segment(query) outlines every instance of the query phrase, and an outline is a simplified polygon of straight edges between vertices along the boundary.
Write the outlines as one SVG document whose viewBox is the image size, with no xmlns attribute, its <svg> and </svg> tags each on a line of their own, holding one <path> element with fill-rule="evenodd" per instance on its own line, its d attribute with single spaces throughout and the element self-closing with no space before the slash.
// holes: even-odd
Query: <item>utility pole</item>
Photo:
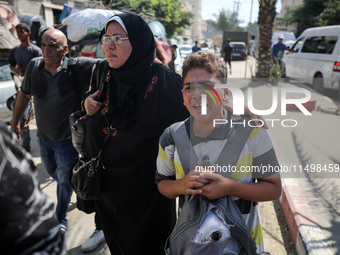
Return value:
<svg viewBox="0 0 340 255">
<path fill-rule="evenodd" d="M 249 51 L 250 35 L 251 23 L 252 17 L 253 1 L 254 0 L 252 0 L 251 5 L 250 18 L 248 28 L 248 32 L 247 47 Z M 246 59 L 245 72 L 245 77 L 243 78 L 246 78 L 247 71 L 248 57 L 247 55 Z"/>
</svg>

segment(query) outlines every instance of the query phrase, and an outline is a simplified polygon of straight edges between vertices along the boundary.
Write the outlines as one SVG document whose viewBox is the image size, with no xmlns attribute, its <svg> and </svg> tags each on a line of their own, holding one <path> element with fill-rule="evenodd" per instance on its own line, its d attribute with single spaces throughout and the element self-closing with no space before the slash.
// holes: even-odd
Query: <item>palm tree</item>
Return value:
<svg viewBox="0 0 340 255">
<path fill-rule="evenodd" d="M 276 15 L 276 6 L 277 0 L 259 0 L 259 14 L 258 18 L 259 36 L 259 43 L 258 60 L 256 74 L 256 78 L 268 78 L 270 73 L 271 62 L 271 58 L 272 50 L 271 51 L 272 37 L 275 17 Z"/>
</svg>

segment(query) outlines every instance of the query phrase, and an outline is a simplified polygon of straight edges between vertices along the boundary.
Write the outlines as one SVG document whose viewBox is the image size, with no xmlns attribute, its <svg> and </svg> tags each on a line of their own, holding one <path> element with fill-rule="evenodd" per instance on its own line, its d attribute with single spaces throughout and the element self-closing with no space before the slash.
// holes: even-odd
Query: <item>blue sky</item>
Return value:
<svg viewBox="0 0 340 255">
<path fill-rule="evenodd" d="M 201 12 L 203 20 L 211 19 L 215 20 L 213 13 L 218 14 L 222 8 L 232 11 L 236 8 L 236 2 L 239 2 L 239 19 L 242 21 L 240 25 L 242 26 L 246 26 L 250 19 L 251 3 L 253 2 L 252 18 L 252 22 L 257 21 L 258 17 L 259 5 L 258 0 L 205 0 L 201 0 L 202 8 Z M 278 0 L 276 7 L 276 12 L 280 12 L 281 6 L 281 0 Z"/>
</svg>

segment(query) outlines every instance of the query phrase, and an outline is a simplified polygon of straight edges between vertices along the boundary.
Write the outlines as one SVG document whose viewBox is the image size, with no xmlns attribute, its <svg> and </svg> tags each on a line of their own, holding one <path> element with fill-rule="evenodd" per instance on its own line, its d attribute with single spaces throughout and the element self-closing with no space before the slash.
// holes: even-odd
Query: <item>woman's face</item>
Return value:
<svg viewBox="0 0 340 255">
<path fill-rule="evenodd" d="M 130 56 L 132 51 L 132 46 L 129 40 L 123 40 L 121 44 L 114 44 L 111 39 L 108 43 L 103 45 L 102 48 L 104 54 L 109 63 L 109 67 L 116 69 L 122 66 L 127 60 Z M 114 21 L 108 25 L 106 33 L 104 36 L 107 36 L 111 38 L 111 36 L 117 35 L 122 37 L 123 38 L 128 37 L 127 33 L 125 31 L 120 25 L 120 24 Z"/>
<path fill-rule="evenodd" d="M 187 109 L 194 118 L 195 120 L 206 121 L 210 121 L 215 118 L 221 118 L 222 114 L 222 106 L 220 102 L 221 101 L 226 99 L 225 93 L 228 93 L 228 90 L 223 89 L 219 88 L 214 89 L 214 84 L 220 84 L 219 80 L 215 76 L 214 74 L 210 74 L 206 69 L 202 68 L 196 68 L 189 71 L 184 79 L 184 85 L 182 91 L 184 103 Z M 202 96 L 204 93 L 206 96 L 206 104 L 202 106 Z M 205 109 L 206 107 L 206 113 L 204 114 Z"/>
</svg>

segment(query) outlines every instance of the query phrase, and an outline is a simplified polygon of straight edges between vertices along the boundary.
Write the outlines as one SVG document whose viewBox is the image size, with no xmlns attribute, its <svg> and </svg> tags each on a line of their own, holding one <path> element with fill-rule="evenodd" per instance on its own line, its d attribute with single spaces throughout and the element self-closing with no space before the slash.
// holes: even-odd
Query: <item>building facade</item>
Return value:
<svg viewBox="0 0 340 255">
<path fill-rule="evenodd" d="M 201 41 L 203 38 L 203 31 L 205 31 L 206 24 L 202 18 L 201 11 L 201 0 L 181 0 L 182 6 L 182 11 L 190 12 L 194 14 L 194 17 L 192 21 L 191 27 L 187 29 L 185 29 L 184 35 L 182 36 L 191 38 L 192 43 L 193 42 L 197 40 L 197 41 Z"/>
<path fill-rule="evenodd" d="M 279 15 L 281 16 L 286 14 L 286 8 L 293 9 L 294 6 L 302 4 L 303 0 L 281 0 L 281 10 Z"/>
<path fill-rule="evenodd" d="M 87 8 L 90 1 L 88 0 L 76 0 L 78 1 L 70 0 L 33 0 L 35 1 L 29 0 L 10 0 L 6 1 L 9 6 L 13 7 L 17 14 L 24 15 L 34 16 L 38 16 L 44 19 L 48 27 L 56 27 L 60 24 L 59 19 L 61 13 L 63 9 L 65 4 L 81 9 Z"/>
<path fill-rule="evenodd" d="M 287 9 L 293 10 L 292 9 L 296 6 L 302 4 L 303 0 L 281 0 L 281 10 L 278 16 L 283 16 L 287 13 Z M 284 31 L 291 32 L 295 34 L 296 34 L 297 30 L 297 23 L 285 24 L 280 24 L 276 23 L 275 26 L 275 30 L 278 31 Z"/>
</svg>

